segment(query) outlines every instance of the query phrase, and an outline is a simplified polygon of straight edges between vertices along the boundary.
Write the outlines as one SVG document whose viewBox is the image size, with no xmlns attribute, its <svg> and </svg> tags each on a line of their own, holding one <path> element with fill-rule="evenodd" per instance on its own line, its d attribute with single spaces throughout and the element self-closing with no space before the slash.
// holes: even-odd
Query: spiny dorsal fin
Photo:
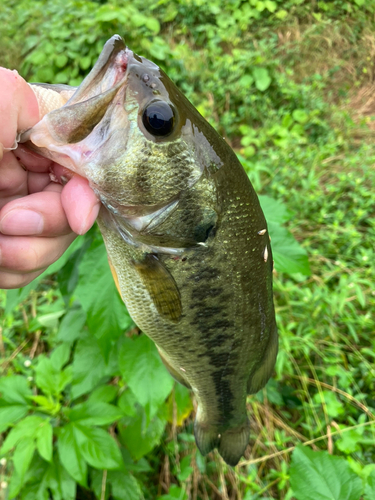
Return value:
<svg viewBox="0 0 375 500">
<path fill-rule="evenodd" d="M 139 275 L 160 315 L 164 318 L 168 319 L 176 324 L 181 317 L 182 309 L 180 294 L 174 279 L 169 272 L 159 260 L 158 257 L 152 254 L 147 254 L 145 258 L 142 262 L 132 262 Z"/>
</svg>

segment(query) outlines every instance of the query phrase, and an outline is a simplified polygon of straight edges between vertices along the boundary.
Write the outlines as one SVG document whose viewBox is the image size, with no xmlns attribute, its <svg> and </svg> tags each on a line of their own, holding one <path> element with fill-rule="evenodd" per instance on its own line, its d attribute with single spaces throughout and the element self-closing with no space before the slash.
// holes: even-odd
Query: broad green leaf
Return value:
<svg viewBox="0 0 375 500">
<path fill-rule="evenodd" d="M 174 381 L 167 371 L 162 362 L 154 344 L 147 336 L 142 335 L 132 339 L 126 338 L 121 346 L 119 354 L 119 366 L 124 379 L 127 383 L 141 405 L 145 407 L 147 413 L 150 419 L 155 415 L 159 407 L 165 400 L 173 388 Z"/>
<path fill-rule="evenodd" d="M 167 422 L 165 418 L 155 416 L 147 426 L 144 410 L 139 407 L 136 416 L 131 418 L 127 418 L 125 423 L 120 422 L 118 426 L 121 438 L 121 442 L 126 446 L 135 460 L 138 460 L 150 451 L 159 443 Z"/>
<path fill-rule="evenodd" d="M 178 426 L 182 425 L 184 420 L 188 417 L 193 410 L 193 406 L 191 398 L 190 392 L 187 388 L 180 384 L 175 384 L 174 389 L 168 400 L 168 420 L 171 424 L 176 416 L 176 423 Z"/>
<path fill-rule="evenodd" d="M 73 479 L 75 479 L 80 485 L 86 486 L 87 476 L 87 465 L 82 453 L 80 444 L 76 440 L 74 432 L 74 428 L 72 424 L 68 424 L 62 428 L 59 435 L 57 443 L 58 451 L 61 463 Z"/>
<path fill-rule="evenodd" d="M 87 314 L 87 322 L 90 332 L 99 340 L 99 344 L 105 355 L 108 356 L 109 352 L 123 330 L 128 327 L 132 323 L 124 305 L 117 291 L 109 266 L 106 252 L 103 242 L 99 245 L 95 242 L 87 251 L 80 266 L 80 276 L 78 285 L 75 291 L 75 295 L 79 300 L 83 308 Z"/>
<path fill-rule="evenodd" d="M 93 402 L 98 402 L 109 403 L 115 399 L 117 395 L 118 391 L 118 387 L 113 385 L 103 385 L 98 387 L 90 394 L 89 399 L 88 401 Z"/>
<path fill-rule="evenodd" d="M 68 416 L 69 420 L 86 426 L 93 425 L 109 425 L 123 417 L 123 412 L 116 406 L 100 401 L 90 401 L 79 404 L 69 411 Z"/>
<path fill-rule="evenodd" d="M 7 299 L 5 311 L 5 314 L 9 314 L 15 307 L 26 299 L 30 292 L 36 288 L 42 276 L 39 276 L 26 286 L 22 288 L 11 290 L 7 290 Z"/>
<path fill-rule="evenodd" d="M 132 417 L 137 415 L 137 399 L 129 387 L 121 394 L 121 395 L 118 401 L 118 405 L 126 416 L 130 416 Z"/>
<path fill-rule="evenodd" d="M 86 70 L 91 66 L 92 60 L 93 59 L 89 56 L 84 56 L 86 57 L 82 57 L 79 62 L 80 66 L 83 70 Z"/>
<path fill-rule="evenodd" d="M 51 491 L 54 500 L 76 500 L 76 483 L 73 478 L 72 479 L 60 462 L 56 454 L 46 470 L 41 481 L 39 481 L 40 485 L 39 490 L 32 500 L 41 498 L 42 491 L 46 488 Z M 51 499 L 49 495 L 47 499 Z"/>
<path fill-rule="evenodd" d="M 65 469 L 59 461 L 55 460 L 56 475 L 58 486 L 58 490 L 61 494 L 61 500 L 71 500 L 76 500 L 76 483 L 69 475 Z M 56 498 L 57 496 L 55 492 L 54 495 L 54 500 L 60 500 L 60 499 Z"/>
<path fill-rule="evenodd" d="M 21 480 L 24 478 L 25 474 L 29 467 L 36 447 L 35 440 L 31 437 L 25 437 L 19 442 L 13 455 L 13 463 L 15 471 L 18 476 Z"/>
<path fill-rule="evenodd" d="M 112 437 L 105 431 L 103 429 L 74 424 L 74 434 L 77 441 L 79 443 L 81 452 L 87 462 L 93 467 L 103 469 L 119 469 L 123 467 L 123 461 L 118 446 Z"/>
<path fill-rule="evenodd" d="M 292 115 L 294 120 L 301 124 L 305 124 L 308 121 L 309 117 L 308 113 L 306 113 L 306 111 L 301 109 L 297 109 L 293 111 Z"/>
<path fill-rule="evenodd" d="M 32 394 L 32 392 L 28 385 L 26 378 L 22 376 L 18 375 L 14 375 L 7 377 L 0 377 L 0 392 L 1 396 L 0 400 L 2 400 L 8 403 L 13 403 L 23 405 L 28 405 L 28 399 Z"/>
<path fill-rule="evenodd" d="M 44 424 L 40 426 L 38 430 L 37 435 L 36 443 L 37 449 L 41 457 L 49 463 L 52 459 L 52 446 L 53 432 L 52 427 L 49 421 L 45 420 Z"/>
<path fill-rule="evenodd" d="M 272 80 L 267 69 L 265 68 L 255 67 L 252 72 L 255 81 L 255 85 L 257 89 L 261 91 L 265 91 L 270 85 Z"/>
<path fill-rule="evenodd" d="M 67 343 L 63 343 L 51 352 L 50 360 L 55 369 L 59 370 L 60 371 L 63 367 L 69 360 L 70 356 L 70 345 Z"/>
<path fill-rule="evenodd" d="M 6 453 L 16 446 L 17 446 L 19 442 L 28 438 L 32 438 L 35 439 L 40 427 L 44 425 L 46 419 L 38 416 L 33 415 L 25 418 L 16 424 L 14 428 L 10 432 L 6 438 L 1 448 L 0 453 L 2 455 Z"/>
<path fill-rule="evenodd" d="M 158 20 L 154 17 L 150 17 L 146 19 L 145 24 L 147 28 L 151 31 L 155 33 L 159 33 L 160 29 L 160 24 Z"/>
<path fill-rule="evenodd" d="M 78 339 L 82 334 L 83 329 L 86 321 L 86 314 L 81 307 L 77 308 L 69 309 L 67 313 L 62 320 L 58 331 L 57 338 L 58 340 L 66 342 L 73 342 Z"/>
<path fill-rule="evenodd" d="M 67 64 L 68 60 L 67 56 L 64 54 L 59 54 L 55 57 L 54 61 L 56 65 L 58 68 L 62 68 Z"/>
<path fill-rule="evenodd" d="M 141 500 L 143 497 L 141 490 L 138 483 L 131 473 L 123 471 L 108 471 L 107 481 L 111 484 L 112 494 L 115 500 Z"/>
<path fill-rule="evenodd" d="M 24 405 L 10 405 L 4 406 L 0 405 L 0 433 L 5 431 L 8 427 L 12 425 L 25 416 L 28 412 L 28 407 Z"/>
<path fill-rule="evenodd" d="M 65 313 L 65 309 L 61 310 L 42 315 L 38 316 L 37 315 L 36 321 L 38 325 L 46 328 L 53 329 L 57 328 L 58 324 L 58 319 Z"/>
<path fill-rule="evenodd" d="M 71 254 L 64 265 L 60 270 L 57 277 L 59 288 L 66 304 L 68 304 L 71 296 L 77 286 L 79 278 L 79 267 L 87 249 L 91 244 L 93 239 L 94 229 L 92 229 L 89 234 L 84 237 L 79 238 L 81 245 L 73 252 Z"/>
<path fill-rule="evenodd" d="M 291 214 L 289 213 L 285 204 L 268 196 L 262 195 L 258 197 L 260 203 L 266 219 L 268 223 L 270 222 L 275 223 L 282 224 L 287 221 L 291 218 Z"/>
<path fill-rule="evenodd" d="M 325 451 L 315 452 L 306 447 L 298 446 L 293 453 L 290 471 L 290 480 L 292 489 L 297 500 L 359 500 L 362 493 L 362 483 L 360 478 L 353 472 L 348 463 L 344 458 L 333 456 Z"/>
<path fill-rule="evenodd" d="M 375 497 L 375 470 L 373 470 L 369 476 L 368 476 L 366 485 L 365 486 L 365 491 L 364 500 L 373 500 Z"/>
<path fill-rule="evenodd" d="M 73 362 L 73 372 L 72 397 L 76 398 L 92 390 L 104 376 L 106 372 L 106 365 L 103 353 L 99 346 L 97 339 L 92 335 L 86 333 L 85 337 L 78 341 L 75 350 Z"/>
<path fill-rule="evenodd" d="M 187 494 L 184 488 L 182 488 L 174 484 L 173 483 L 170 487 L 169 492 L 168 494 L 160 496 L 158 500 L 187 500 Z"/>
<path fill-rule="evenodd" d="M 57 397 L 72 380 L 72 370 L 70 366 L 66 370 L 60 371 L 59 367 L 54 364 L 51 359 L 40 356 L 38 364 L 35 369 L 36 374 L 35 381 L 37 386 L 47 395 L 51 394 Z"/>
<path fill-rule="evenodd" d="M 300 273 L 306 276 L 311 274 L 307 253 L 287 230 L 283 227 L 277 224 L 270 222 L 268 225 L 271 238 L 272 252 L 276 271 L 291 274 Z"/>
</svg>

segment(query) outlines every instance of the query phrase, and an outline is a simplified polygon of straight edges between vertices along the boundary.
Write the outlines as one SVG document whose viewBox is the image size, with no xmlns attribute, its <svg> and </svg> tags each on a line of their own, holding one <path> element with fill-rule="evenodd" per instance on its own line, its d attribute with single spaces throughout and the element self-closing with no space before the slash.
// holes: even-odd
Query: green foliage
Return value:
<svg viewBox="0 0 375 500">
<path fill-rule="evenodd" d="M 299 500 L 359 500 L 363 489 L 361 479 L 351 470 L 347 461 L 343 458 L 329 455 L 328 452 L 323 451 L 319 452 L 314 452 L 308 448 L 298 447 L 293 454 L 290 471 L 290 480 L 294 495 Z"/>
<path fill-rule="evenodd" d="M 257 192 L 268 221 L 275 264 L 274 287 L 281 346 L 274 377 L 263 391 L 247 401 L 252 422 L 251 460 L 244 459 L 233 473 L 213 455 L 203 458 L 195 448 L 193 432 L 193 406 L 188 389 L 173 383 L 150 340 L 139 332 L 131 320 L 115 288 L 101 239 L 95 229 L 75 241 L 66 254 L 37 280 L 23 289 L 0 292 L 2 373 L 0 379 L 0 416 L 2 481 L 8 482 L 7 497 L 23 500 L 152 499 L 219 498 L 218 491 L 230 498 L 324 499 L 371 500 L 375 497 L 374 415 L 375 303 L 374 214 L 375 154 L 370 116 L 352 113 L 348 103 L 352 90 L 372 82 L 373 36 L 375 3 L 358 0 L 311 1 L 307 0 L 209 0 L 138 1 L 12 0 L 0 6 L 1 64 L 17 67 L 28 80 L 78 85 L 96 59 L 104 43 L 114 32 L 124 35 L 130 48 L 160 64 L 199 110 L 233 145 Z M 330 453 L 298 446 L 289 465 L 287 450 L 309 440 Z"/>
</svg>

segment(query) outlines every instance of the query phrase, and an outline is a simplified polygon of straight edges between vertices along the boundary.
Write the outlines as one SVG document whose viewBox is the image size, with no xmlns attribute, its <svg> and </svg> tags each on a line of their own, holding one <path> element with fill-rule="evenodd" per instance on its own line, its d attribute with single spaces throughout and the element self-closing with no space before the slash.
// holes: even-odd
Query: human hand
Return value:
<svg viewBox="0 0 375 500">
<path fill-rule="evenodd" d="M 28 84 L 17 73 L 0 67 L 0 288 L 6 289 L 22 287 L 30 282 L 61 256 L 78 234 L 83 234 L 89 230 L 98 215 L 100 205 L 98 200 L 85 179 L 68 171 L 63 167 L 32 152 L 22 145 L 10 153 L 3 150 L 13 146 L 18 131 L 30 128 L 40 119 L 37 99 Z M 55 182 L 51 182 L 50 175 L 51 170 L 59 181 L 69 179 L 64 186 Z"/>
</svg>

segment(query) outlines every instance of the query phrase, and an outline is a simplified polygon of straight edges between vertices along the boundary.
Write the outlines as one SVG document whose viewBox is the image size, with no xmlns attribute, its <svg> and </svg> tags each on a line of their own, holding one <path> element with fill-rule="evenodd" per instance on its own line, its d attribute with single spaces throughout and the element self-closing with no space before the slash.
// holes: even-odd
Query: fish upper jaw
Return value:
<svg viewBox="0 0 375 500">
<path fill-rule="evenodd" d="M 129 63 L 134 57 L 133 52 L 127 48 L 119 35 L 114 35 L 105 45 L 95 65 L 82 83 L 63 106 L 48 113 L 32 128 L 22 134 L 20 142 L 28 142 L 28 147 L 62 165 L 72 171 L 90 179 L 89 172 L 89 165 L 92 157 L 100 155 L 100 150 L 107 141 L 115 127 L 120 127 L 122 135 L 122 144 L 126 144 L 126 135 L 128 123 L 126 110 L 123 105 L 125 97 Z"/>
</svg>

